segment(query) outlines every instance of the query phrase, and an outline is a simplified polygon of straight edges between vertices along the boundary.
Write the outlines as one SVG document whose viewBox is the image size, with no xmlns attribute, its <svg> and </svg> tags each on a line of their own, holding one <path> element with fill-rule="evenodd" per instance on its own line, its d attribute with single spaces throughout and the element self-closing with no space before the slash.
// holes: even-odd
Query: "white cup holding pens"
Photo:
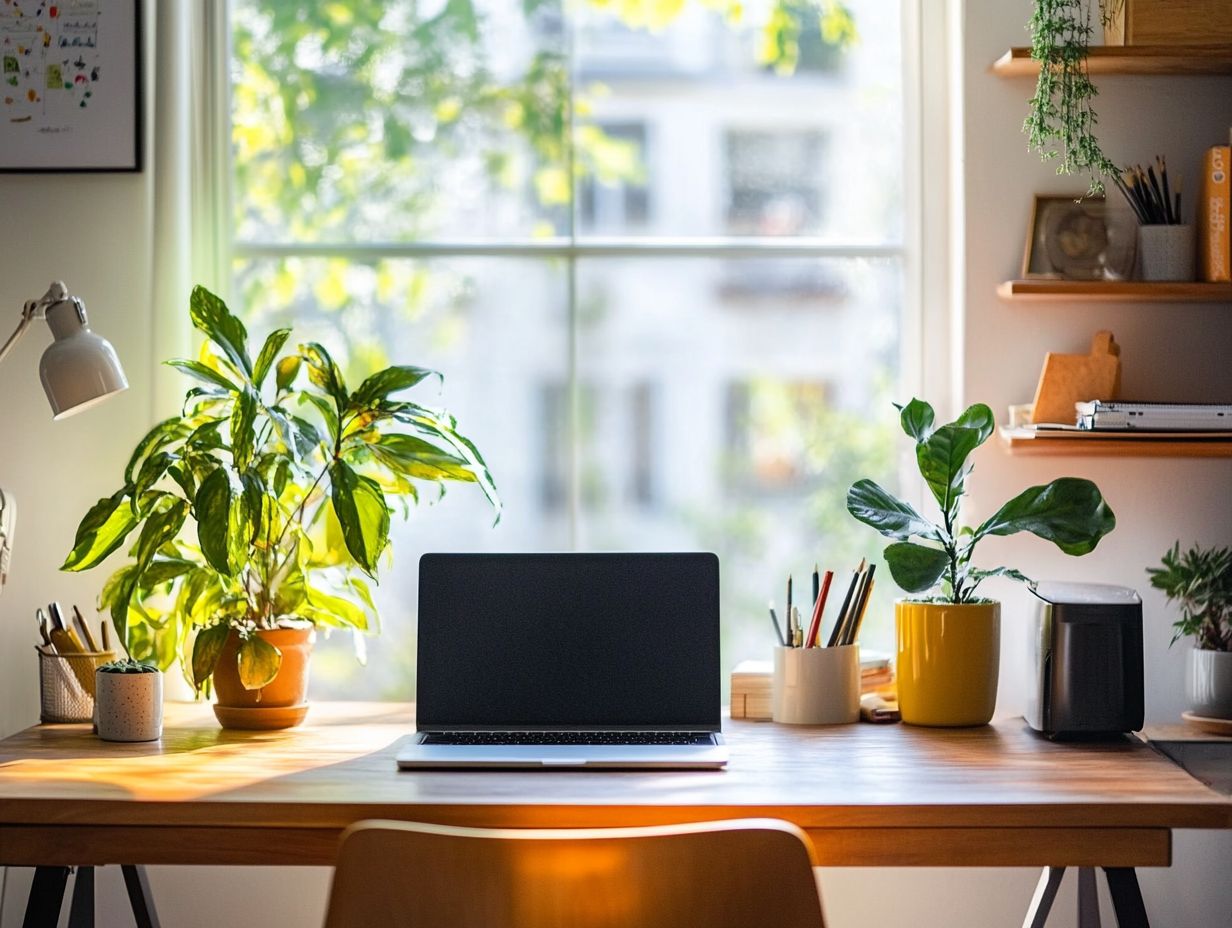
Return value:
<svg viewBox="0 0 1232 928">
<path fill-rule="evenodd" d="M 859 721 L 861 672 L 858 644 L 827 647 L 803 648 L 775 647 L 774 652 L 774 670 L 772 680 L 772 718 L 775 723 L 810 725 L 828 725 L 853 723 Z"/>
</svg>

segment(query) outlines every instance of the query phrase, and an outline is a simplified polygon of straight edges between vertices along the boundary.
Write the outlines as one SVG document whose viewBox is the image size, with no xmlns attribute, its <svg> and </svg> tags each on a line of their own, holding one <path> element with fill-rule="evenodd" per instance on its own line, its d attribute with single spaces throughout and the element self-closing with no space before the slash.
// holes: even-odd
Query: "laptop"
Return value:
<svg viewBox="0 0 1232 928">
<path fill-rule="evenodd" d="M 420 560 L 416 734 L 396 757 L 400 768 L 719 768 L 727 763 L 727 750 L 720 732 L 719 583 L 717 556 L 708 553 L 432 554 Z"/>
</svg>

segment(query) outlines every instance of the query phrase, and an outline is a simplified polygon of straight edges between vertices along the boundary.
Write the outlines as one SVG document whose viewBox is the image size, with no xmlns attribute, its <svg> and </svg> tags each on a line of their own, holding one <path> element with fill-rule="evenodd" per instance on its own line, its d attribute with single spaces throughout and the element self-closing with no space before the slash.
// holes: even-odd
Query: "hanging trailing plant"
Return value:
<svg viewBox="0 0 1232 928">
<path fill-rule="evenodd" d="M 1102 176 L 1117 173 L 1117 167 L 1103 152 L 1094 132 L 1098 119 L 1092 103 L 1098 92 L 1088 75 L 1087 60 L 1093 30 L 1090 13 L 1091 0 L 1035 0 L 1033 13 L 1028 25 L 1032 38 L 1032 58 L 1040 62 L 1039 78 L 1024 126 L 1030 150 L 1038 151 L 1044 160 L 1060 158 L 1057 174 L 1089 173 L 1090 194 L 1098 194 L 1104 191 Z M 1118 0 L 1101 0 L 1101 18 L 1107 14 L 1107 5 Z"/>
</svg>

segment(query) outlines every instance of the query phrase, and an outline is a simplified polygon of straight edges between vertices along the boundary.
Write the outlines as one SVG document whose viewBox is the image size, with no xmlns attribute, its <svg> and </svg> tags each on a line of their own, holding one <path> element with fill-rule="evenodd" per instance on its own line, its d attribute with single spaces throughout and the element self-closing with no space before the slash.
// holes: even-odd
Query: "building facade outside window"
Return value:
<svg viewBox="0 0 1232 928">
<path fill-rule="evenodd" d="M 844 573 L 881 545 L 844 513 L 845 488 L 863 475 L 896 485 L 893 401 L 913 387 L 899 379 L 903 321 L 917 310 L 908 277 L 903 165 L 908 164 L 903 9 L 885 0 L 645 3 L 364 0 L 319 5 L 233 0 L 231 98 L 235 307 L 256 332 L 292 323 L 299 338 L 323 341 L 355 379 L 379 364 L 412 362 L 444 372 L 443 392 L 420 386 L 418 401 L 448 407 L 489 460 L 506 508 L 497 528 L 479 494 L 458 485 L 439 504 L 430 493 L 394 531 L 393 556 L 377 595 L 385 625 L 363 670 L 339 635 L 317 647 L 315 696 L 409 698 L 413 691 L 417 557 L 428 550 L 713 550 L 721 556 L 725 661 L 768 654 L 766 602 L 783 598 L 788 570 L 804 591 L 814 561 Z M 867 635 L 889 647 L 891 583 L 877 591 Z"/>
</svg>

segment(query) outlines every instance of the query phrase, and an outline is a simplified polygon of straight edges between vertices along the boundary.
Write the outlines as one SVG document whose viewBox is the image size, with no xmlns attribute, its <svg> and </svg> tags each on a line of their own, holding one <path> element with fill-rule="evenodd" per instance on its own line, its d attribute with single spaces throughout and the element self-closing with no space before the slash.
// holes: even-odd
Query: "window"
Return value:
<svg viewBox="0 0 1232 928">
<path fill-rule="evenodd" d="M 876 539 L 844 513 L 845 489 L 863 475 L 895 486 L 890 400 L 911 387 L 898 382 L 900 332 L 908 310 L 904 208 L 903 13 L 886 0 L 787 0 L 618 4 L 589 0 L 350 0 L 325 4 L 232 0 L 232 114 L 234 218 L 234 302 L 255 331 L 288 323 L 343 357 L 349 378 L 394 361 L 432 366 L 446 375 L 442 393 L 419 400 L 448 407 L 488 458 L 507 508 L 496 529 L 479 494 L 454 486 L 440 504 L 426 498 L 394 532 L 393 557 L 377 594 L 385 628 L 362 671 L 341 639 L 317 645 L 314 694 L 407 698 L 413 681 L 417 559 L 424 550 L 708 549 L 721 556 L 726 659 L 764 652 L 769 636 L 764 609 L 790 569 L 803 576 L 816 560 L 844 571 L 875 549 Z M 889 615 L 890 584 L 883 585 L 880 615 Z"/>
</svg>

